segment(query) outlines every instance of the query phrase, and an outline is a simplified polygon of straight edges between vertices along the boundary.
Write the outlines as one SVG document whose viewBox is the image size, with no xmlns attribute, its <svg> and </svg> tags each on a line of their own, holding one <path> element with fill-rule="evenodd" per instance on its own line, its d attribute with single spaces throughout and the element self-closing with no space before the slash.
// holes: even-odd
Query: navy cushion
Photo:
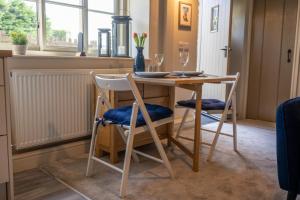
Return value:
<svg viewBox="0 0 300 200">
<path fill-rule="evenodd" d="M 129 126 L 132 112 L 132 106 L 125 106 L 123 107 L 118 108 L 114 109 L 111 109 L 104 113 L 104 120 L 107 120 L 112 122 L 116 124 L 125 125 Z M 152 121 L 156 121 L 162 119 L 172 116 L 173 112 L 172 110 L 166 107 L 160 106 L 159 105 L 145 104 L 147 110 L 149 114 Z M 146 123 L 144 119 L 140 110 L 139 109 L 138 113 L 136 125 L 137 127 L 141 126 L 146 125 Z"/>
<path fill-rule="evenodd" d="M 286 190 L 300 193 L 300 145 L 300 97 L 292 99 L 280 105 L 277 110 L 276 122 L 277 138 L 277 154 L 278 174 L 279 182 L 281 188 Z"/>
<path fill-rule="evenodd" d="M 202 109 L 205 110 L 224 110 L 225 108 L 225 102 L 215 99 L 203 99 L 202 102 Z M 187 100 L 179 101 L 176 103 L 181 106 L 191 108 L 195 108 L 196 106 L 196 100 L 192 99 L 191 100 Z"/>
</svg>

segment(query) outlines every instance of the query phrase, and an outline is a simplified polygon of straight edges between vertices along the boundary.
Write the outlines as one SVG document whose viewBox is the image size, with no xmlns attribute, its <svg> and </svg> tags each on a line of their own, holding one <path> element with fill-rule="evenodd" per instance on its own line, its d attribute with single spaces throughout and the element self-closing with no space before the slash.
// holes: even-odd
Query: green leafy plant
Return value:
<svg viewBox="0 0 300 200">
<path fill-rule="evenodd" d="M 11 1 L 0 0 L 0 29 L 4 31 L 5 31 L 6 34 L 10 34 L 12 32 L 20 32 L 33 33 L 36 29 L 37 25 L 37 21 L 36 16 L 34 12 L 30 7 L 25 4 L 23 0 L 9 0 Z"/>
<path fill-rule="evenodd" d="M 10 36 L 14 45 L 26 45 L 28 42 L 27 35 L 25 33 L 21 32 L 12 32 L 11 31 Z"/>
</svg>

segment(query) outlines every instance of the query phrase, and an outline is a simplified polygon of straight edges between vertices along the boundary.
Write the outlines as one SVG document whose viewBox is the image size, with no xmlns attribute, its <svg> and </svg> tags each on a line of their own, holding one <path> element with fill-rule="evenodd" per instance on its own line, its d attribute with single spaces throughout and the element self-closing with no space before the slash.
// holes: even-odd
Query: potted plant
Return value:
<svg viewBox="0 0 300 200">
<path fill-rule="evenodd" d="M 145 71 L 145 64 L 143 52 L 145 41 L 147 37 L 147 33 L 143 33 L 140 35 L 139 35 L 136 33 L 134 33 L 133 36 L 137 50 L 137 55 L 135 59 L 134 72 L 141 72 Z"/>
<path fill-rule="evenodd" d="M 13 46 L 13 53 L 16 55 L 25 55 L 26 53 L 27 46 L 28 42 L 27 35 L 25 33 L 21 32 L 12 32 L 11 31 L 10 36 L 12 40 Z"/>
</svg>

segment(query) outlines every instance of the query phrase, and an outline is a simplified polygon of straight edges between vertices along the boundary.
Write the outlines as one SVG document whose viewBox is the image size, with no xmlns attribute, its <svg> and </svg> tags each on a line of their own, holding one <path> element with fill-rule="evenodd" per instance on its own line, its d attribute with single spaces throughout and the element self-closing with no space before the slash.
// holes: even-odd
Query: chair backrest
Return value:
<svg viewBox="0 0 300 200">
<path fill-rule="evenodd" d="M 229 84 L 231 84 L 231 86 L 229 94 L 227 98 L 225 109 L 227 108 L 228 109 L 231 104 L 232 100 L 233 95 L 234 96 L 236 92 L 236 88 L 239 80 L 240 75 L 239 71 L 235 76 L 235 80 L 233 81 L 228 81 L 222 82 L 228 85 Z"/>
<path fill-rule="evenodd" d="M 96 74 L 93 72 L 90 73 L 97 86 L 100 90 L 104 90 L 119 91 L 131 91 L 131 88 L 128 79 L 128 75 L 130 75 L 131 74 L 127 74 L 126 76 L 119 75 L 121 76 L 111 75 L 102 75 Z"/>
<path fill-rule="evenodd" d="M 106 91 L 131 91 L 133 94 L 135 98 L 135 103 L 136 101 L 139 106 L 144 106 L 144 103 L 140 93 L 131 73 L 129 73 L 125 75 L 114 75 L 104 74 L 106 75 L 101 74 L 97 74 L 93 72 L 90 73 L 96 85 L 100 91 L 100 95 L 105 100 L 108 107 L 111 107 L 105 94 Z"/>
<path fill-rule="evenodd" d="M 132 105 L 136 104 L 139 108 L 146 122 L 150 129 L 152 125 L 151 124 L 152 122 L 148 112 L 146 108 L 142 97 L 139 91 L 135 81 L 133 78 L 131 73 L 122 76 L 122 75 L 118 76 L 114 75 L 98 75 L 93 72 L 89 73 L 91 74 L 94 80 L 96 85 L 100 90 L 100 94 L 98 97 L 108 108 L 112 108 L 112 107 L 108 99 L 105 94 L 105 91 L 109 90 L 116 91 L 131 91 L 135 97 L 135 101 Z M 151 130 L 154 131 L 156 130 Z"/>
</svg>

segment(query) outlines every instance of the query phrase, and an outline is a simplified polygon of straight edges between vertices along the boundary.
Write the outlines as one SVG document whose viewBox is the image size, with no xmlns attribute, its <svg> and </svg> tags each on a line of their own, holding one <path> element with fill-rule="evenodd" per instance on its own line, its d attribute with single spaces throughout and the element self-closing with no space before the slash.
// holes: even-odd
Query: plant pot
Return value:
<svg viewBox="0 0 300 200">
<path fill-rule="evenodd" d="M 13 45 L 13 54 L 16 55 L 26 55 L 27 45 Z"/>
<path fill-rule="evenodd" d="M 141 47 L 137 47 L 137 55 L 135 59 L 134 72 L 144 72 L 145 70 L 145 59 L 144 61 L 143 49 L 145 48 Z"/>
</svg>

